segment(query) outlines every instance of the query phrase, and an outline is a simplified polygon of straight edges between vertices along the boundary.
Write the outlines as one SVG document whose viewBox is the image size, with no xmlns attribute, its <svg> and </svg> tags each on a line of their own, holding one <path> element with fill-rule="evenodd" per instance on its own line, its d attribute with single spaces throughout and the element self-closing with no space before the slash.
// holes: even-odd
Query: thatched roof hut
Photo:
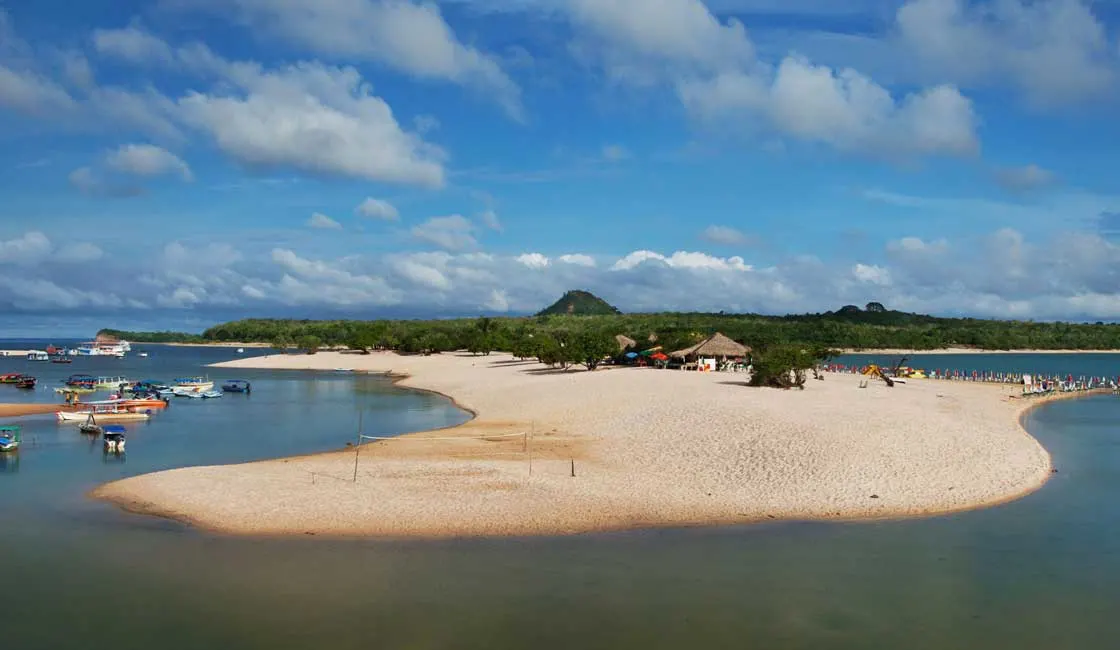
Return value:
<svg viewBox="0 0 1120 650">
<path fill-rule="evenodd" d="M 743 357 L 751 352 L 751 348 L 741 344 L 717 332 L 710 337 L 688 348 L 672 352 L 670 356 L 679 358 L 698 357 Z"/>
<path fill-rule="evenodd" d="M 636 341 L 622 334 L 614 336 L 618 345 L 620 352 L 624 352 L 629 349 L 636 347 Z"/>
</svg>

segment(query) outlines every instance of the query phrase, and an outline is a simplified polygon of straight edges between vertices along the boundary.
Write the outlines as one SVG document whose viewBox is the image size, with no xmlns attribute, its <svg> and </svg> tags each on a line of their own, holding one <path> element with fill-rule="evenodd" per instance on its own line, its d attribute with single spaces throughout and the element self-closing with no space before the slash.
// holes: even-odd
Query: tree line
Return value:
<svg viewBox="0 0 1120 650">
<path fill-rule="evenodd" d="M 782 344 L 800 344 L 833 348 L 894 348 L 925 350 L 959 346 L 990 350 L 1025 349 L 1120 349 L 1120 326 L 1113 324 L 984 320 L 967 318 L 943 318 L 878 309 L 872 302 L 867 309 L 851 306 L 821 314 L 778 316 L 682 313 L 591 315 L 555 315 L 516 318 L 500 317 L 483 319 L 486 325 L 480 330 L 479 319 L 392 321 L 244 319 L 211 327 L 200 335 L 169 332 L 148 333 L 102 330 L 124 339 L 139 342 L 269 342 L 279 348 L 293 347 L 310 348 L 346 346 L 358 349 L 391 349 L 406 353 L 430 353 L 459 349 L 512 351 L 513 342 L 529 338 L 526 334 L 541 331 L 566 347 L 579 332 L 594 331 L 602 338 L 623 334 L 645 346 L 662 345 L 666 351 L 684 348 L 717 331 L 757 349 Z"/>
</svg>

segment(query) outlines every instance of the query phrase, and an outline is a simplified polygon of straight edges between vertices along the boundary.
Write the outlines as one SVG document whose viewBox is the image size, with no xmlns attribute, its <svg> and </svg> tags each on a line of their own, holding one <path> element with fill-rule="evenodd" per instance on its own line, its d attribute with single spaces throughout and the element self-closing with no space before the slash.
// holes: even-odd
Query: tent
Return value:
<svg viewBox="0 0 1120 650">
<path fill-rule="evenodd" d="M 680 358 L 699 357 L 745 357 L 751 352 L 751 348 L 741 344 L 717 332 L 708 338 L 692 346 L 671 353 L 672 357 Z"/>
</svg>

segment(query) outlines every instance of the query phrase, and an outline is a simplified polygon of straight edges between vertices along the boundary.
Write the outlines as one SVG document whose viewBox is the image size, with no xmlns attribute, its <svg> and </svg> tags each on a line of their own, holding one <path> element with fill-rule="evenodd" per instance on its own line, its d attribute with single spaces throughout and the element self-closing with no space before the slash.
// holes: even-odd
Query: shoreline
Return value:
<svg viewBox="0 0 1120 650">
<path fill-rule="evenodd" d="M 966 426 L 916 462 L 906 449 L 929 441 L 889 440 L 887 460 L 908 468 L 882 467 L 883 457 L 869 463 L 863 446 L 884 454 L 883 441 L 866 436 L 867 424 L 839 427 L 845 431 L 864 430 L 864 438 L 847 450 L 845 435 L 834 436 L 821 452 L 808 465 L 788 450 L 789 441 L 769 444 L 752 433 L 752 441 L 711 439 L 745 456 L 736 464 L 680 444 L 679 431 L 649 447 L 677 444 L 686 459 L 662 458 L 664 449 L 652 449 L 654 468 L 673 463 L 697 486 L 627 468 L 628 445 L 612 445 L 607 431 L 563 431 L 563 419 L 511 420 L 476 402 L 489 400 L 510 406 L 503 387 L 469 393 L 468 386 L 440 385 L 431 368 L 458 368 L 463 375 L 448 384 L 518 362 L 497 356 L 482 369 L 465 370 L 490 357 L 400 357 L 388 352 L 362 357 L 369 372 L 382 372 L 402 387 L 439 393 L 476 417 L 435 437 L 430 431 L 407 434 L 391 441 L 364 444 L 358 454 L 363 466 L 357 485 L 340 476 L 355 463 L 355 451 L 347 450 L 228 466 L 185 468 L 130 478 L 97 487 L 90 495 L 134 513 L 166 517 L 213 533 L 255 536 L 319 535 L 329 537 L 428 538 L 573 534 L 627 529 L 741 524 L 777 520 L 873 520 L 928 516 L 993 506 L 1020 498 L 1042 487 L 1051 475 L 1050 456 L 1021 425 L 1027 412 L 1050 401 L 1083 396 L 1080 392 L 1033 398 L 1008 398 L 1009 386 L 912 383 L 909 391 L 876 387 L 858 394 L 889 409 L 895 396 L 910 395 L 940 411 L 948 404 L 951 417 L 931 429 L 959 420 L 959 405 L 975 407 L 1000 442 L 992 448 L 979 444 L 971 427 Z M 532 377 L 514 376 L 514 384 L 567 383 L 582 379 L 617 387 L 623 376 L 680 384 L 702 399 L 708 373 L 619 369 L 594 373 L 557 373 Z M 850 376 L 829 374 L 827 382 L 813 382 L 805 392 L 738 388 L 730 397 L 791 402 L 838 383 L 845 388 L 828 390 L 850 403 Z M 231 361 L 217 366 L 311 369 L 332 367 L 336 360 L 311 355 L 283 358 L 276 356 Z M 538 474 L 526 478 L 523 460 L 494 460 L 493 453 L 513 454 L 530 440 L 496 438 L 533 426 L 532 447 Z M 753 477 L 764 482 L 761 492 L 749 483 L 759 460 L 774 462 Z M 948 491 L 958 490 L 953 497 L 937 490 L 946 473 L 953 476 Z M 793 444 L 810 448 L 815 437 L 793 436 Z M 962 470 L 944 459 L 956 447 Z M 588 480 L 567 478 L 569 462 Z M 833 484 L 840 494 L 830 494 L 815 478 Z M 713 499 L 716 490 L 733 492 L 730 498 Z M 399 369 L 420 362 L 420 373 Z M 799 417 L 779 408 L 769 415 Z M 799 493 L 787 499 L 781 489 L 794 489 Z M 791 467 L 808 476 L 786 475 Z M 831 473 L 823 473 L 814 464 L 825 464 Z M 643 458 L 629 458 L 631 464 L 642 465 Z M 731 481 L 719 473 L 737 472 Z M 924 427 L 907 433 L 930 434 Z M 890 428 L 877 432 L 892 439 Z M 976 453 L 989 459 L 977 464 Z"/>
<path fill-rule="evenodd" d="M 841 350 L 841 355 L 990 355 L 1035 354 L 1120 354 L 1120 349 L 1095 349 L 1089 350 L 1067 349 L 1026 349 L 1004 350 L 990 350 L 974 348 L 951 347 L 926 350 L 914 350 L 895 348 L 877 348 L 865 349 L 845 348 Z"/>
</svg>

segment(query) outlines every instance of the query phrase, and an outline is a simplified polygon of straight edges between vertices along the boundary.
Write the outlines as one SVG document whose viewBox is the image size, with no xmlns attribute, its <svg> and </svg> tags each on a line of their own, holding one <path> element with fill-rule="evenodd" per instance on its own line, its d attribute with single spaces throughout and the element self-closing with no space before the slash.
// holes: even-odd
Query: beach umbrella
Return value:
<svg viewBox="0 0 1120 650">
<path fill-rule="evenodd" d="M 637 358 L 639 356 L 637 353 L 633 352 L 627 352 L 625 355 L 626 358 L 631 359 Z"/>
<path fill-rule="evenodd" d="M 650 358 L 659 361 L 663 361 L 668 360 L 668 356 L 661 352 L 657 352 L 652 354 Z"/>
</svg>

